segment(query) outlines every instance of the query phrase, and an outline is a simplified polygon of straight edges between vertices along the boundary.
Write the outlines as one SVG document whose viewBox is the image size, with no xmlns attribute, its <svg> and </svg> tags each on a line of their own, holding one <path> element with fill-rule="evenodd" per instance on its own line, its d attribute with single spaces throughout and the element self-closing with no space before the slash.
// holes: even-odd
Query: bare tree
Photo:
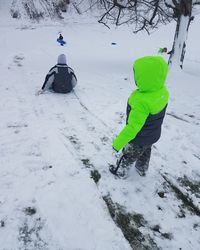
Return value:
<svg viewBox="0 0 200 250">
<path fill-rule="evenodd" d="M 57 7 L 63 12 L 67 12 L 68 5 L 70 4 L 70 0 L 57 0 Z"/>
<path fill-rule="evenodd" d="M 174 14 L 174 18 L 177 22 L 173 45 L 172 52 L 169 59 L 169 63 L 172 64 L 176 64 L 180 66 L 182 69 L 186 48 L 186 44 L 188 33 L 189 28 L 191 21 L 195 18 L 192 14 L 192 9 L 193 11 L 194 6 L 200 4 L 200 1 L 188 0 L 173 0 L 171 1 L 165 1 L 167 7 L 171 8 L 172 9 Z"/>
<path fill-rule="evenodd" d="M 152 30 L 158 27 L 159 24 L 161 23 L 165 24 L 171 21 L 172 17 L 172 12 L 171 15 L 167 9 L 168 9 L 163 1 L 157 0 L 148 1 L 144 0 L 127 0 L 129 1 L 123 0 L 98 0 L 101 2 L 102 10 L 104 10 L 104 13 L 99 20 L 99 23 L 102 23 L 107 26 L 109 22 L 118 26 L 125 24 L 131 24 L 135 33 L 140 32 L 138 31 L 144 30 L 148 32 L 148 33 Z"/>
<path fill-rule="evenodd" d="M 182 69 L 186 47 L 186 43 L 188 31 L 190 24 L 194 17 L 192 12 L 196 5 L 200 5 L 200 0 L 134 0 L 94 0 L 95 4 L 96 2 L 102 14 L 99 20 L 99 23 L 102 23 L 108 27 L 111 24 L 120 25 L 127 24 L 132 25 L 134 32 L 136 33 L 142 30 L 144 30 L 149 33 L 156 28 L 161 24 L 166 24 L 174 20 L 177 22 L 173 46 L 170 57 L 169 62 L 171 64 L 178 64 Z"/>
</svg>

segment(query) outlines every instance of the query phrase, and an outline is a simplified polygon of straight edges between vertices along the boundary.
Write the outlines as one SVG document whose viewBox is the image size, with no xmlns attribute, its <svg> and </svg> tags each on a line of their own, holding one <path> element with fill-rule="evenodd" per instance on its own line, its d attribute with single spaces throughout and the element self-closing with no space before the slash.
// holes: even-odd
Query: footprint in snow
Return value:
<svg viewBox="0 0 200 250">
<path fill-rule="evenodd" d="M 16 65 L 19 67 L 20 67 L 24 66 L 22 64 L 23 59 L 24 61 L 24 56 L 20 54 L 21 55 L 18 55 L 14 56 L 13 61 L 15 64 Z"/>
</svg>

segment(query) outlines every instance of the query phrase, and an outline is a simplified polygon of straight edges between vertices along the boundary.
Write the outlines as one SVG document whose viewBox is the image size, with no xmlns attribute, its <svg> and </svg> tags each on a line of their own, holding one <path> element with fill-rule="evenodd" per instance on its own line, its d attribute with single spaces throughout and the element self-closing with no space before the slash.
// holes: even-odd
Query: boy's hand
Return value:
<svg viewBox="0 0 200 250">
<path fill-rule="evenodd" d="M 117 155 L 119 152 L 118 150 L 117 150 L 113 147 L 112 146 L 113 150 L 113 154 Z"/>
<path fill-rule="evenodd" d="M 113 150 L 117 153 L 120 151 L 116 150 L 113 146 Z"/>
</svg>

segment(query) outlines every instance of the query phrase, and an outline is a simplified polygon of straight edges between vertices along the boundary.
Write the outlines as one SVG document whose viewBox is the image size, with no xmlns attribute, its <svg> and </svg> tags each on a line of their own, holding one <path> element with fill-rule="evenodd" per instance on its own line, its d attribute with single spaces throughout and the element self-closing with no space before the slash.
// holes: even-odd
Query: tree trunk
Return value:
<svg viewBox="0 0 200 250">
<path fill-rule="evenodd" d="M 171 56 L 170 54 L 169 63 L 171 65 L 179 65 L 182 69 L 186 48 L 186 43 L 188 32 L 189 27 L 191 20 L 192 4 L 192 0 L 181 0 L 179 5 L 176 10 L 178 14 L 178 17 L 176 29 L 175 33 L 173 46 Z"/>
</svg>

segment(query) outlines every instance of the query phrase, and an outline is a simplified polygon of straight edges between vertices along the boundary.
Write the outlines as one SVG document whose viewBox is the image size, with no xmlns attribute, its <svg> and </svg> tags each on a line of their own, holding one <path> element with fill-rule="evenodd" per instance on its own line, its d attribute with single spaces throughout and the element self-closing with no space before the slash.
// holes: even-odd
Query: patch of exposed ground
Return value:
<svg viewBox="0 0 200 250">
<path fill-rule="evenodd" d="M 112 201 L 111 197 L 108 195 L 103 197 L 104 200 L 108 208 L 110 214 L 112 218 L 118 227 L 119 227 L 132 248 L 135 250 L 157 250 L 161 249 L 156 243 L 153 238 L 152 235 L 158 235 L 162 238 L 166 239 L 167 240 L 171 240 L 174 236 L 170 233 L 166 232 L 162 232 L 160 225 L 150 225 L 143 215 L 138 213 L 132 212 L 133 213 L 127 212 L 125 208 L 119 204 Z M 146 233 L 145 234 L 143 229 L 147 229 L 148 232 L 152 232 L 152 234 Z"/>
</svg>

